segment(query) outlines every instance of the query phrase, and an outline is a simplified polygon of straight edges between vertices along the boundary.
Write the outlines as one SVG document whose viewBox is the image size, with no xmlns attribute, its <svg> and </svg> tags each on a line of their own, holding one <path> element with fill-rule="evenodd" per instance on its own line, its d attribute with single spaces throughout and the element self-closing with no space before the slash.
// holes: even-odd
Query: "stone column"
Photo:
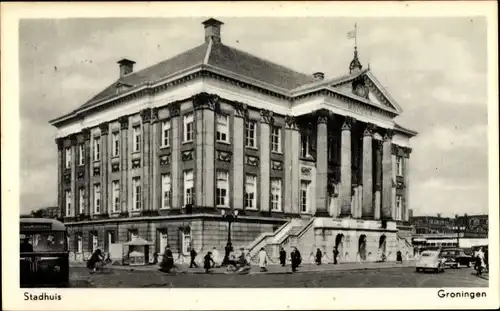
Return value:
<svg viewBox="0 0 500 311">
<path fill-rule="evenodd" d="M 270 212 L 270 126 L 274 123 L 273 113 L 268 110 L 261 110 L 260 113 L 261 116 L 260 121 L 260 148 L 259 146 L 260 154 L 260 212 Z"/>
<path fill-rule="evenodd" d="M 398 148 L 396 145 L 392 144 L 391 151 L 391 160 L 392 168 L 391 173 L 392 171 L 391 177 L 392 175 L 391 181 L 392 185 L 391 202 L 392 218 L 395 220 L 400 220 L 397 218 L 396 195 L 396 173 L 397 175 L 396 159 Z"/>
<path fill-rule="evenodd" d="M 182 204 L 180 200 L 182 196 L 182 188 L 181 190 L 182 182 L 182 172 L 180 169 L 181 160 L 180 151 L 180 145 L 181 141 L 180 132 L 180 126 L 182 126 L 179 121 L 180 117 L 180 105 L 177 103 L 170 103 L 169 106 L 172 134 L 171 171 L 172 193 L 172 208 L 177 209 L 181 208 Z"/>
<path fill-rule="evenodd" d="M 245 181 L 244 169 L 245 147 L 245 136 L 244 138 L 245 126 L 244 119 L 247 115 L 247 108 L 245 104 L 239 103 L 234 103 L 235 110 L 233 128 L 233 156 L 232 160 L 233 164 L 233 186 L 232 190 L 233 200 L 233 205 L 235 209 L 244 209 L 244 195 L 245 191 L 244 187 Z"/>
<path fill-rule="evenodd" d="M 378 140 L 374 140 L 375 154 L 375 172 L 374 189 L 375 187 L 374 196 L 374 219 L 380 219 L 381 215 L 381 201 L 382 179 L 382 141 Z"/>
<path fill-rule="evenodd" d="M 285 192 L 284 196 L 285 213 L 299 214 L 299 189 L 300 185 L 299 164 L 300 142 L 300 134 L 297 126 L 295 117 L 288 115 L 285 119 L 285 142 L 286 150 L 284 153 L 284 165 L 285 169 L 284 174 L 284 182 Z"/>
<path fill-rule="evenodd" d="M 369 219 L 374 218 L 373 189 L 373 156 L 372 145 L 373 135 L 372 131 L 374 126 L 371 124 L 367 124 L 363 134 L 363 154 L 362 177 L 363 188 L 362 195 L 362 218 Z"/>
<path fill-rule="evenodd" d="M 341 185 L 339 193 L 341 209 L 340 217 L 352 217 L 351 210 L 352 182 L 351 163 L 351 128 L 353 121 L 353 119 L 349 117 L 346 117 L 341 129 Z"/>
<path fill-rule="evenodd" d="M 328 156 L 328 120 L 330 113 L 327 109 L 322 109 L 317 112 L 318 116 L 317 121 L 317 133 L 316 172 L 316 211 L 315 215 L 319 217 L 329 217 L 328 208 L 328 161 L 327 154 Z"/>
<path fill-rule="evenodd" d="M 76 174 L 77 158 L 76 154 L 77 148 L 77 139 L 75 134 L 71 136 L 71 203 L 72 211 L 70 216 L 74 216 L 78 215 L 78 209 L 76 205 L 77 199 L 76 200 L 77 195 L 77 191 L 76 186 L 77 178 Z"/>
<path fill-rule="evenodd" d="M 120 157 L 121 163 L 120 167 L 121 177 L 120 183 L 121 211 L 123 213 L 128 213 L 128 151 L 128 138 L 129 120 L 129 116 L 124 116 L 119 119 L 120 125 Z"/>
<path fill-rule="evenodd" d="M 150 155 L 151 163 L 149 171 L 149 176 L 152 181 L 150 191 L 151 210 L 155 211 L 159 209 L 159 206 L 157 190 L 159 186 L 158 177 L 159 166 L 159 162 L 157 153 L 159 145 L 158 132 L 158 125 L 159 127 L 158 118 L 158 112 L 157 108 L 152 108 L 151 127 L 151 132 Z"/>
<path fill-rule="evenodd" d="M 141 167 L 142 195 L 142 208 L 143 212 L 148 212 L 151 208 L 150 194 L 151 180 L 152 176 L 150 174 L 151 162 L 150 155 L 150 145 L 151 137 L 150 138 L 151 129 L 150 131 L 151 123 L 152 112 L 151 108 L 146 108 L 141 111 L 142 127 L 142 135 L 141 162 Z"/>
<path fill-rule="evenodd" d="M 215 137 L 214 133 L 215 129 L 215 107 L 218 102 L 218 96 L 205 93 L 200 93 L 193 98 L 193 105 L 195 110 L 196 153 L 196 166 L 195 189 L 195 205 L 203 207 L 215 207 Z"/>
<path fill-rule="evenodd" d="M 109 123 L 103 123 L 99 125 L 101 134 L 100 138 L 101 144 L 100 178 L 101 180 L 100 185 L 101 183 L 101 212 L 100 214 L 104 215 L 108 214 L 108 182 L 109 178 L 108 169 L 108 145 Z"/>
<path fill-rule="evenodd" d="M 405 221 L 409 221 L 409 215 L 408 210 L 410 205 L 409 204 L 410 175 L 409 177 L 410 169 L 410 158 L 411 148 L 405 148 L 404 169 L 404 182 L 405 186 L 404 205 L 404 216 L 403 220 Z"/>
<path fill-rule="evenodd" d="M 381 218 L 387 220 L 392 220 L 392 156 L 392 132 L 389 130 L 387 130 L 384 137 L 382 149 L 382 199 Z"/>
<path fill-rule="evenodd" d="M 90 216 L 90 192 L 92 191 L 91 187 L 91 183 L 90 181 L 93 168 L 92 167 L 92 158 L 90 152 L 90 130 L 86 127 L 82 132 L 84 140 L 84 153 L 85 151 L 84 159 L 84 163 L 86 167 L 85 172 L 84 181 L 85 179 L 85 197 L 84 212 L 86 216 Z"/>
<path fill-rule="evenodd" d="M 62 138 L 56 138 L 55 141 L 57 145 L 58 152 L 57 153 L 57 182 L 58 214 L 58 218 L 62 218 L 64 214 L 63 197 L 63 192 L 62 188 L 63 176 L 62 177 L 63 171 L 63 142 Z"/>
</svg>

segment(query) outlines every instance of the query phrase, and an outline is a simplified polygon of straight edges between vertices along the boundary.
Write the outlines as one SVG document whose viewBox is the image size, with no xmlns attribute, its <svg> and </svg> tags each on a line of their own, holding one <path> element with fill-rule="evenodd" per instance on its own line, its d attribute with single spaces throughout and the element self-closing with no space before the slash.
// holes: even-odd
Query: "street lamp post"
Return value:
<svg viewBox="0 0 500 311">
<path fill-rule="evenodd" d="M 221 214 L 222 218 L 228 222 L 228 234 L 227 243 L 225 249 L 225 254 L 223 262 L 223 264 L 226 264 L 229 258 L 229 253 L 230 253 L 232 249 L 231 236 L 231 227 L 233 222 L 237 220 L 238 214 L 238 210 L 234 210 L 233 209 L 231 213 L 226 213 L 226 211 L 225 210 L 221 210 Z"/>
</svg>

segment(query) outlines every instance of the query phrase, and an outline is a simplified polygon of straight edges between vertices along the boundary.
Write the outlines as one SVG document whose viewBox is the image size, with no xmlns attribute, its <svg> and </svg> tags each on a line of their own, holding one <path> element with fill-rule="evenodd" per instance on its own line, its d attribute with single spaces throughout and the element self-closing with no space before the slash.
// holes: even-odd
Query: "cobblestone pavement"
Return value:
<svg viewBox="0 0 500 311">
<path fill-rule="evenodd" d="M 474 270 L 470 268 L 454 269 L 448 269 L 443 273 L 417 273 L 414 267 L 398 265 L 378 267 L 374 265 L 362 268 L 360 264 L 352 264 L 349 269 L 346 264 L 336 266 L 341 268 L 332 268 L 333 265 L 315 266 L 305 266 L 297 273 L 291 273 L 290 268 L 271 266 L 268 272 L 264 273 L 258 272 L 258 268 L 253 268 L 252 274 L 246 275 L 223 274 L 221 269 L 215 269 L 214 273 L 208 274 L 202 273 L 200 269 L 189 269 L 185 267 L 180 267 L 170 274 L 165 274 L 152 267 L 133 269 L 112 267 L 109 272 L 100 274 L 91 274 L 83 267 L 74 267 L 71 271 L 71 287 L 106 287 L 110 288 L 173 287 L 177 288 L 202 287 L 209 288 L 220 287 L 243 288 L 282 287 L 362 287 L 366 288 L 377 287 L 488 287 L 488 280 L 474 275 Z"/>
</svg>

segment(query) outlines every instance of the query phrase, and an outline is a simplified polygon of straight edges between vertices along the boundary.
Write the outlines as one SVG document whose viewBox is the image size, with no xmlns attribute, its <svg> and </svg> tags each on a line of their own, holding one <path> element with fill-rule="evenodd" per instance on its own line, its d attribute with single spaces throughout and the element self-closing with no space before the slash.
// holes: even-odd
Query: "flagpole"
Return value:
<svg viewBox="0 0 500 311">
<path fill-rule="evenodd" d="M 357 23 L 355 23 L 354 37 L 355 41 L 355 48 L 357 48 Z"/>
</svg>

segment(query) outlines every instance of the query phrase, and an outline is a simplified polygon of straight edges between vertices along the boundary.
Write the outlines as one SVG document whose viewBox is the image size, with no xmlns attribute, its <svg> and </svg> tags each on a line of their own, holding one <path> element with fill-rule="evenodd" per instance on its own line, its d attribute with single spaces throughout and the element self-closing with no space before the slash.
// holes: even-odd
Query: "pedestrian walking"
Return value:
<svg viewBox="0 0 500 311">
<path fill-rule="evenodd" d="M 401 251 L 397 251 L 397 255 L 396 258 L 397 256 L 396 260 L 397 258 L 397 263 L 401 263 L 402 265 L 403 261 L 402 255 Z"/>
<path fill-rule="evenodd" d="M 259 255 L 259 263 L 260 271 L 263 272 L 267 272 L 267 264 L 270 260 L 267 254 L 264 249 L 265 248 L 261 248 L 258 255 Z"/>
<path fill-rule="evenodd" d="M 153 257 L 153 263 L 154 265 L 158 264 L 158 258 L 159 256 L 157 252 L 154 252 Z"/>
<path fill-rule="evenodd" d="M 301 260 L 301 255 L 297 248 L 295 246 L 291 254 L 292 272 L 296 272 L 298 267 L 300 266 L 302 259 Z"/>
<path fill-rule="evenodd" d="M 323 255 L 320 249 L 318 247 L 317 249 L 315 259 L 317 265 L 321 265 L 322 261 L 322 255 Z"/>
<path fill-rule="evenodd" d="M 338 256 L 339 252 L 337 248 L 338 247 L 334 247 L 333 251 L 334 263 L 334 264 L 338 264 L 337 258 Z"/>
<path fill-rule="evenodd" d="M 204 265 L 205 273 L 210 273 L 210 269 L 214 266 L 215 266 L 215 263 L 213 259 L 212 258 L 212 254 L 210 251 L 205 255 L 204 260 Z"/>
<path fill-rule="evenodd" d="M 195 248 L 191 248 L 190 253 L 190 255 L 191 259 L 189 268 L 194 268 L 192 267 L 198 268 L 198 266 L 195 261 L 197 254 L 197 252 L 193 249 Z"/>
<path fill-rule="evenodd" d="M 286 252 L 283 247 L 280 247 L 280 251 L 279 253 L 280 259 L 280 263 L 282 267 L 285 267 L 286 263 Z"/>
<path fill-rule="evenodd" d="M 172 269 L 174 265 L 174 261 L 172 252 L 170 249 L 169 245 L 167 245 L 164 252 L 161 264 L 160 265 L 160 271 L 167 273 L 169 273 L 171 269 Z"/>
</svg>

